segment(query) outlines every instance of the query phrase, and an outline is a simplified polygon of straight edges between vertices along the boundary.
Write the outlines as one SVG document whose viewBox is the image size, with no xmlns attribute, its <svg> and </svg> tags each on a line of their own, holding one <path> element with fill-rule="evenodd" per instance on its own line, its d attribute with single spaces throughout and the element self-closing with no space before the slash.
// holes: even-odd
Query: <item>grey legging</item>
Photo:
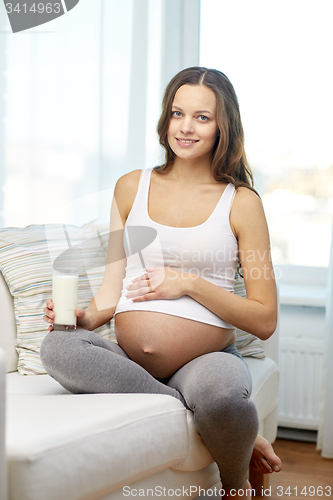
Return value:
<svg viewBox="0 0 333 500">
<path fill-rule="evenodd" d="M 219 468 L 224 489 L 240 488 L 245 484 L 254 442 L 258 431 L 258 419 L 255 405 L 249 398 L 251 390 L 251 377 L 247 366 L 233 344 L 222 351 L 205 354 L 194 359 L 182 367 L 168 379 L 162 380 L 155 378 L 139 365 L 130 359 L 124 351 L 115 343 L 104 339 L 95 333 L 81 329 L 73 331 L 52 331 L 45 338 L 41 347 L 41 360 L 47 372 L 65 388 L 73 393 L 146 393 L 170 395 L 180 400 L 186 407 L 194 412 L 194 420 L 199 433 Z"/>
</svg>

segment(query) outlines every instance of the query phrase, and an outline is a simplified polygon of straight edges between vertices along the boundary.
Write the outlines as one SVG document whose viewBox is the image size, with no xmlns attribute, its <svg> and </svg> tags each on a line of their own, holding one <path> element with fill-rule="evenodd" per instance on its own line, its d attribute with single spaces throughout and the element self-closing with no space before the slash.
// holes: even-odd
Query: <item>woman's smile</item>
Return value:
<svg viewBox="0 0 333 500">
<path fill-rule="evenodd" d="M 177 144 L 182 147 L 188 147 L 192 146 L 198 142 L 199 142 L 198 140 L 194 140 L 188 139 L 178 138 L 176 137 Z"/>
</svg>

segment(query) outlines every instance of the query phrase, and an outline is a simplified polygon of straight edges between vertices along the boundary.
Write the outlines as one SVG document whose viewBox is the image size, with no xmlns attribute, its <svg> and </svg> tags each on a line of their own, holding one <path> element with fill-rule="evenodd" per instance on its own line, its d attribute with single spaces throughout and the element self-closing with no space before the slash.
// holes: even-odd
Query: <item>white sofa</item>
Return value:
<svg viewBox="0 0 333 500">
<path fill-rule="evenodd" d="M 71 395 L 47 375 L 19 375 L 17 371 L 17 355 L 15 349 L 16 327 L 12 297 L 0 272 L 0 500 L 113 500 L 136 496 L 194 498 L 205 489 L 213 488 L 219 481 L 218 469 L 195 428 L 191 412 L 186 410 L 178 400 L 169 396 L 138 394 L 115 394 Z M 264 347 L 268 357 L 264 359 L 245 358 L 253 376 L 253 388 L 252 397 L 257 407 L 260 423 L 260 433 L 271 442 L 275 441 L 277 424 L 278 384 L 279 375 L 277 366 L 278 336 L 277 331 Z"/>
</svg>

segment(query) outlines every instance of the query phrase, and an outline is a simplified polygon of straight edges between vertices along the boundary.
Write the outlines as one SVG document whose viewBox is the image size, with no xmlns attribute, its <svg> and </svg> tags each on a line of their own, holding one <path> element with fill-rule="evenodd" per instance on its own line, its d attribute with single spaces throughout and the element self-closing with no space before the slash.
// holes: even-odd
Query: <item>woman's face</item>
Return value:
<svg viewBox="0 0 333 500">
<path fill-rule="evenodd" d="M 217 135 L 216 108 L 216 98 L 214 93 L 211 89 L 204 85 L 192 85 L 186 84 L 177 89 L 172 106 L 172 112 L 167 137 L 170 146 L 175 155 L 181 158 L 190 160 L 202 157 L 211 158 Z"/>
</svg>

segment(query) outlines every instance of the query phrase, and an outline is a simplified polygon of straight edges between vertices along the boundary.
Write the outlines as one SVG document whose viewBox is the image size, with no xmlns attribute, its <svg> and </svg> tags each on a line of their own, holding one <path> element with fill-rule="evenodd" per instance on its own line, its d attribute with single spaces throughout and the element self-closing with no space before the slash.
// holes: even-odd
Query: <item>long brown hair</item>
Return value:
<svg viewBox="0 0 333 500">
<path fill-rule="evenodd" d="M 220 182 L 232 182 L 236 187 L 245 186 L 253 189 L 253 178 L 251 170 L 248 164 L 244 149 L 244 135 L 239 108 L 238 99 L 232 84 L 225 74 L 217 70 L 203 67 L 190 67 L 179 72 L 170 82 L 166 88 L 162 104 L 162 113 L 157 128 L 160 144 L 165 148 L 165 164 L 155 168 L 156 171 L 161 171 L 171 167 L 175 159 L 175 155 L 168 142 L 167 136 L 171 115 L 172 104 L 177 90 L 184 84 L 197 85 L 205 85 L 213 91 L 216 97 L 217 113 L 216 117 L 218 130 L 217 139 L 213 150 L 212 163 L 214 178 Z"/>
</svg>

